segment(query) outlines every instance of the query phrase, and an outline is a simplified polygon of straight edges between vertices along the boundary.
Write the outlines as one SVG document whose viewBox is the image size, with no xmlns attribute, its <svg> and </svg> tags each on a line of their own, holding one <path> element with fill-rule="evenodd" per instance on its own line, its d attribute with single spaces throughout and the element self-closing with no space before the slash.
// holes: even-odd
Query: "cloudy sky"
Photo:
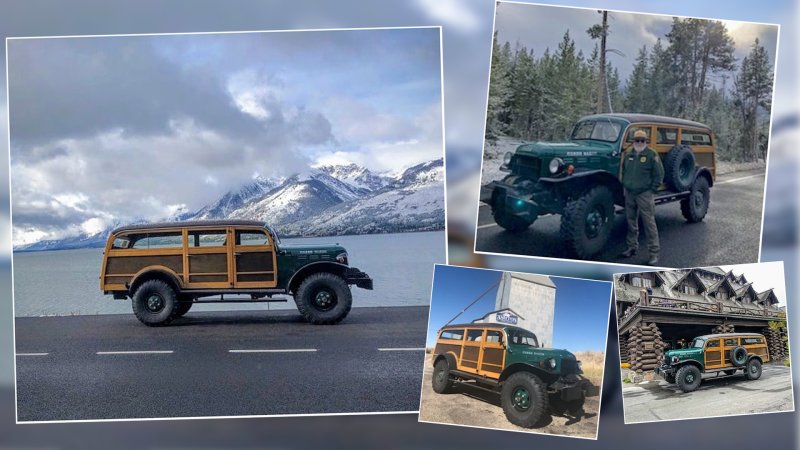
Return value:
<svg viewBox="0 0 800 450">
<path fill-rule="evenodd" d="M 376 171 L 397 171 L 416 163 L 443 156 L 439 28 L 412 29 L 27 39 L 8 40 L 9 118 L 10 123 L 12 199 L 15 244 L 84 231 L 98 231 L 118 219 L 166 217 L 181 209 L 195 210 L 256 175 L 284 176 L 303 171 L 314 165 L 355 162 Z"/>
<path fill-rule="evenodd" d="M 601 23 L 602 17 L 595 9 L 566 8 L 551 6 L 530 5 L 500 2 L 497 9 L 496 28 L 499 42 L 510 42 L 513 48 L 517 42 L 533 50 L 536 58 L 540 57 L 548 47 L 552 53 L 556 50 L 565 32 L 569 29 L 570 36 L 576 43 L 576 50 L 582 50 L 585 56 L 589 57 L 598 41 L 591 39 L 586 31 L 592 25 Z M 618 69 L 624 81 L 631 72 L 639 50 L 645 44 L 650 50 L 659 38 L 665 48 L 668 43 L 665 35 L 670 31 L 673 16 L 665 15 L 629 13 L 610 11 L 608 20 L 610 32 L 607 42 L 607 48 L 621 51 L 624 56 L 613 53 L 608 53 L 608 60 Z M 757 36 L 765 48 L 774 64 L 778 34 L 778 26 L 726 20 L 725 23 L 734 42 L 736 56 L 739 62 L 748 54 Z"/>
</svg>

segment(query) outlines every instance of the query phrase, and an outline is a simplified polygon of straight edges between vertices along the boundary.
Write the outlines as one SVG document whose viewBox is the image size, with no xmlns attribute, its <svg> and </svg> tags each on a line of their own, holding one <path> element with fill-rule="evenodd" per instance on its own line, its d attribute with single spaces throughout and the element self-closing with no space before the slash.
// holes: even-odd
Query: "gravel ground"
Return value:
<svg viewBox="0 0 800 450">
<path fill-rule="evenodd" d="M 554 414 L 542 420 L 536 427 L 531 429 L 519 427 L 508 422 L 500 404 L 499 395 L 469 386 L 460 386 L 453 394 L 436 394 L 431 388 L 432 362 L 429 355 L 425 360 L 419 418 L 423 422 L 427 422 L 536 433 L 595 439 L 597 435 L 597 429 L 600 397 L 598 385 L 589 393 L 584 406 L 584 416 L 577 418 Z"/>
</svg>

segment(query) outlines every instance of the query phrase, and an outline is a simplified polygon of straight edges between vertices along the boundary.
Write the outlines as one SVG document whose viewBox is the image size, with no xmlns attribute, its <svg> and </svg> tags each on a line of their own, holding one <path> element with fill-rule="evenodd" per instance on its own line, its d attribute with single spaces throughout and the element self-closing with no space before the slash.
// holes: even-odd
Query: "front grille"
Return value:
<svg viewBox="0 0 800 450">
<path fill-rule="evenodd" d="M 540 174 L 541 166 L 541 161 L 538 157 L 534 157 L 523 155 L 515 155 L 512 160 L 511 164 L 513 173 L 522 177 L 532 179 L 538 179 Z"/>
<path fill-rule="evenodd" d="M 561 370 L 563 375 L 569 374 L 578 373 L 578 369 L 577 360 L 564 358 L 561 364 Z"/>
</svg>

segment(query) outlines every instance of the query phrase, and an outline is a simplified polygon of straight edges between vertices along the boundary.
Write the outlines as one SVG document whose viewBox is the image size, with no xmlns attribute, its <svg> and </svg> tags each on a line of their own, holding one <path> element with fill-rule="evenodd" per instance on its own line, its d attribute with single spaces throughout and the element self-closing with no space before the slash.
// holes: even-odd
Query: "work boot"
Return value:
<svg viewBox="0 0 800 450">
<path fill-rule="evenodd" d="M 658 255 L 656 254 L 651 254 L 647 264 L 651 266 L 655 266 L 658 264 L 659 260 Z"/>
<path fill-rule="evenodd" d="M 620 257 L 627 258 L 629 258 L 637 254 L 637 249 L 635 248 L 629 248 L 620 254 Z"/>
</svg>

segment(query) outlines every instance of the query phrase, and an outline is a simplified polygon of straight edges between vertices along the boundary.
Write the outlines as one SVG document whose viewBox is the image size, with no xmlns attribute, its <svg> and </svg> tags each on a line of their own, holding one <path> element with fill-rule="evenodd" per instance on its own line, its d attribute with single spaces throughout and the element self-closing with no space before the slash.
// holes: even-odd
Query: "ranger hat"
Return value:
<svg viewBox="0 0 800 450">
<path fill-rule="evenodd" d="M 634 137 L 634 139 L 638 138 L 642 138 L 646 139 L 647 138 L 647 134 L 644 130 L 638 129 L 640 130 L 636 130 L 633 137 Z"/>
</svg>

